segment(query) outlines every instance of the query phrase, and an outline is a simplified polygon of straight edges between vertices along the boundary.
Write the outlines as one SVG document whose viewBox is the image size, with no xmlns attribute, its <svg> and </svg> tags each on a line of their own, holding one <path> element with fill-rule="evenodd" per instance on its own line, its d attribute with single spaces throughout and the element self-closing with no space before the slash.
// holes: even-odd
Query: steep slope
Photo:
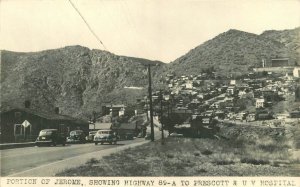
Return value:
<svg viewBox="0 0 300 187">
<path fill-rule="evenodd" d="M 178 74 L 197 74 L 205 69 L 212 68 L 222 76 L 227 76 L 231 74 L 239 75 L 245 73 L 254 67 L 260 67 L 262 59 L 270 60 L 271 58 L 286 56 L 290 57 L 291 53 L 287 47 L 283 43 L 258 35 L 236 30 L 230 30 L 221 34 L 197 47 L 193 49 L 170 64 L 169 70 Z M 296 63 L 296 59 L 293 55 L 292 63 Z"/>
<path fill-rule="evenodd" d="M 145 89 L 140 91 L 124 89 L 125 86 L 131 86 L 146 87 L 147 83 L 147 68 L 144 64 L 153 63 L 153 76 L 155 76 L 157 71 L 163 63 L 156 61 L 120 56 L 115 55 L 106 51 L 94 50 L 79 46 L 70 46 L 70 47 L 31 53 L 18 53 L 7 51 L 1 51 L 1 103 L 2 107 L 10 106 L 12 105 L 22 107 L 25 100 L 30 100 L 33 108 L 39 109 L 44 111 L 53 112 L 55 107 L 59 107 L 61 113 L 78 117 L 86 117 L 94 111 L 99 112 L 102 104 L 109 103 L 117 103 L 133 101 L 148 89 Z"/>
<path fill-rule="evenodd" d="M 22 107 L 25 100 L 30 100 L 33 108 L 49 112 L 53 112 L 55 107 L 59 107 L 61 113 L 77 117 L 87 118 L 94 111 L 100 113 L 102 104 L 115 103 L 129 103 L 133 102 L 142 95 L 146 95 L 148 80 L 146 64 L 150 63 L 154 65 L 152 69 L 153 83 L 153 87 L 157 86 L 160 80 L 164 80 L 164 75 L 168 73 L 174 73 L 178 75 L 198 74 L 203 71 L 212 70 L 216 72 L 223 77 L 231 75 L 240 75 L 246 73 L 254 67 L 261 67 L 262 58 L 268 61 L 275 57 L 290 57 L 291 63 L 300 65 L 299 33 L 300 27 L 292 30 L 276 31 L 267 31 L 259 35 L 236 30 L 230 30 L 221 34 L 191 50 L 187 53 L 168 65 L 158 61 L 154 61 L 138 58 L 118 56 L 108 52 L 99 50 L 91 50 L 87 48 L 79 46 L 71 46 L 63 48 L 38 52 L 26 53 L 22 53 L 6 51 L 1 51 L 1 108 L 12 105 Z M 126 86 L 144 87 L 146 89 L 140 90 L 123 89 Z"/>
<path fill-rule="evenodd" d="M 297 28 L 289 30 L 275 31 L 277 30 L 271 30 L 263 32 L 260 36 L 276 41 L 277 41 L 283 44 L 291 51 L 293 56 L 296 57 L 296 58 L 299 63 L 300 59 L 300 27 L 297 27 Z"/>
</svg>

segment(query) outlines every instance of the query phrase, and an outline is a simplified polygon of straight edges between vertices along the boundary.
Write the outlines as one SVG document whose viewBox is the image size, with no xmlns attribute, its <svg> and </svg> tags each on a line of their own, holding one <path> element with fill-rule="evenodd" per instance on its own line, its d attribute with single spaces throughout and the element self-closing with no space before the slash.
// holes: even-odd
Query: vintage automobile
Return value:
<svg viewBox="0 0 300 187">
<path fill-rule="evenodd" d="M 183 134 L 179 134 L 175 132 L 172 133 L 168 136 L 171 137 L 183 137 Z"/>
<path fill-rule="evenodd" d="M 68 137 L 67 138 L 67 142 L 70 143 L 85 143 L 86 141 L 85 137 L 85 133 L 81 130 L 75 130 L 70 132 L 70 136 Z"/>
<path fill-rule="evenodd" d="M 150 140 L 151 138 L 151 133 L 147 133 L 145 137 L 145 140 Z"/>
<path fill-rule="evenodd" d="M 86 136 L 86 141 L 91 142 L 94 140 L 94 137 L 97 132 L 98 131 L 90 131 L 88 136 Z"/>
<path fill-rule="evenodd" d="M 39 135 L 36 140 L 35 143 L 37 146 L 46 145 L 50 146 L 51 145 L 56 146 L 58 144 L 63 144 L 61 145 L 65 146 L 66 140 L 66 136 L 62 133 L 61 133 L 56 129 L 45 129 L 40 131 Z"/>
<path fill-rule="evenodd" d="M 125 138 L 127 140 L 134 140 L 134 134 L 130 133 L 126 133 Z"/>
<path fill-rule="evenodd" d="M 94 137 L 94 142 L 96 146 L 99 143 L 104 144 L 102 143 L 106 143 L 113 144 L 111 143 L 117 144 L 117 137 L 115 132 L 111 130 L 98 130 Z"/>
<path fill-rule="evenodd" d="M 137 137 L 138 138 L 143 138 L 143 133 L 142 132 L 138 134 Z"/>
</svg>

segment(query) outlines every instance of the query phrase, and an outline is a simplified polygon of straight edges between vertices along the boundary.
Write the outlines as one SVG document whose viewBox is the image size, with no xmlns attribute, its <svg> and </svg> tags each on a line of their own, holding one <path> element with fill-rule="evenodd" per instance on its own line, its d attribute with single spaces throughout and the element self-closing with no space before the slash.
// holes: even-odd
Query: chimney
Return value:
<svg viewBox="0 0 300 187">
<path fill-rule="evenodd" d="M 56 113 L 54 114 L 59 114 L 59 107 L 55 107 L 54 112 Z"/>
<path fill-rule="evenodd" d="M 31 102 L 29 100 L 25 100 L 25 104 L 24 102 L 25 108 L 30 108 Z"/>
</svg>

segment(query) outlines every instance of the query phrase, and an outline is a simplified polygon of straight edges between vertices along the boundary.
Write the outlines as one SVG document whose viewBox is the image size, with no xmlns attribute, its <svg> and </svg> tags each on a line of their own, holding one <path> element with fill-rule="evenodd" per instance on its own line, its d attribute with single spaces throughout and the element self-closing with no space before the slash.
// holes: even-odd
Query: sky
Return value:
<svg viewBox="0 0 300 187">
<path fill-rule="evenodd" d="M 138 57 L 167 62 L 173 61 L 204 42 L 230 29 L 236 29 L 257 34 L 261 34 L 264 30 L 277 30 L 292 29 L 300 26 L 300 0 L 87 0 L 71 0 L 103 43 L 105 48 L 97 40 L 68 0 L 0 0 L 0 49 L 23 52 L 41 51 L 47 49 L 59 48 L 72 45 L 81 45 L 93 49 L 105 49 L 115 54 L 120 55 Z"/>
</svg>

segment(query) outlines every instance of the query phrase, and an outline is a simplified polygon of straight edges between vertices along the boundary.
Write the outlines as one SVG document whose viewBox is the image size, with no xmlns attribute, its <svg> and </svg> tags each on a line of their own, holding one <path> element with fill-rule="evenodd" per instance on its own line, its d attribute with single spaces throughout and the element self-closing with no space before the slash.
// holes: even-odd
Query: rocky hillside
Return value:
<svg viewBox="0 0 300 187">
<path fill-rule="evenodd" d="M 265 32 L 261 35 L 254 34 L 236 30 L 230 30 L 221 34 L 197 47 L 193 49 L 170 64 L 169 70 L 178 74 L 185 74 L 189 73 L 196 74 L 200 72 L 204 69 L 207 69 L 213 67 L 215 71 L 223 76 L 227 76 L 231 74 L 239 75 L 245 73 L 250 69 L 261 66 L 262 59 L 269 61 L 273 58 L 280 57 L 290 57 L 292 65 L 296 63 L 300 64 L 299 51 L 299 28 L 286 31 L 269 31 Z M 281 39 L 277 38 L 281 35 Z"/>
<path fill-rule="evenodd" d="M 102 104 L 111 102 L 116 104 L 130 102 L 134 101 L 147 91 L 148 76 L 147 75 L 147 68 L 144 64 L 150 63 L 155 65 L 152 72 L 154 77 L 164 63 L 143 59 L 120 56 L 104 51 L 98 50 L 91 50 L 87 48 L 79 46 L 72 46 L 58 49 L 31 53 L 19 53 L 7 51 L 1 51 L 1 107 L 13 106 L 24 107 L 24 100 L 30 100 L 33 108 L 51 112 L 53 112 L 55 107 L 59 107 L 61 113 L 78 117 L 87 118 L 93 111 L 100 112 Z M 147 89 L 141 90 L 123 89 L 129 86 L 142 87 Z"/>
<path fill-rule="evenodd" d="M 187 75 L 192 74 L 198 74 L 204 70 L 209 69 L 215 71 L 221 76 L 227 76 L 231 74 L 238 75 L 246 73 L 254 67 L 260 67 L 262 59 L 270 60 L 275 57 L 289 57 L 294 64 L 300 64 L 299 34 L 300 28 L 292 30 L 278 31 L 267 31 L 260 35 L 253 34 L 236 30 L 230 30 L 221 34 L 197 47 L 193 49 L 173 62 L 167 65 L 161 62 L 129 57 L 115 55 L 106 51 L 94 50 L 79 46 L 73 46 L 57 49 L 38 52 L 26 53 L 22 53 L 6 51 L 1 51 L 1 108 L 7 109 L 7 106 L 12 106 L 24 107 L 24 100 L 30 100 L 33 108 L 50 112 L 53 112 L 55 107 L 59 107 L 61 113 L 77 117 L 87 118 L 95 111 L 100 114 L 101 105 L 113 103 L 117 104 L 134 102 L 143 95 L 146 95 L 148 79 L 146 64 L 150 63 L 154 64 L 152 71 L 154 87 L 160 84 L 156 84 L 164 78 L 165 74 L 170 73 L 183 74 Z M 146 88 L 142 90 L 123 89 L 130 86 Z"/>
<path fill-rule="evenodd" d="M 286 30 L 280 31 L 272 30 L 266 31 L 261 34 L 261 36 L 272 40 L 277 41 L 284 44 L 293 54 L 293 56 L 296 56 L 299 63 L 300 59 L 300 27 L 299 27 L 291 30 Z"/>
</svg>

